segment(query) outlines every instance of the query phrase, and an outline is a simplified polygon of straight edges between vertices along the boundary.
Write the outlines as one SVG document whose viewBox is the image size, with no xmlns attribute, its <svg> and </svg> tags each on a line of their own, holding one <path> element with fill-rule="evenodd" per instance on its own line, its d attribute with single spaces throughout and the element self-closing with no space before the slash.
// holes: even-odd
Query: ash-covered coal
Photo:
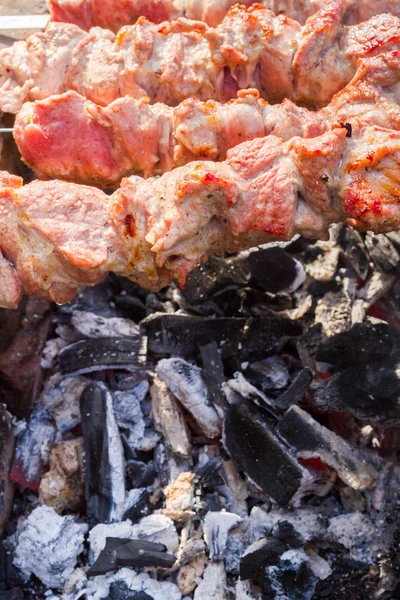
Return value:
<svg viewBox="0 0 400 600">
<path fill-rule="evenodd" d="M 146 292 L 134 284 L 111 275 L 95 288 L 85 290 L 64 308 L 30 303 L 15 318 L 0 310 L 0 323 L 8 323 L 0 347 L 0 398 L 6 403 L 0 432 L 6 451 L 1 464 L 0 511 L 0 600 L 271 600 L 395 600 L 400 588 L 399 508 L 400 394 L 399 235 L 371 236 L 343 226 L 333 226 L 330 241 L 314 242 L 299 238 L 288 244 L 275 244 L 228 257 L 215 257 L 191 274 L 183 291 L 171 286 L 158 294 Z M 6 363 L 20 351 L 22 340 L 29 341 L 29 352 L 19 358 L 19 369 L 29 364 L 23 385 L 16 383 L 14 367 Z"/>
</svg>

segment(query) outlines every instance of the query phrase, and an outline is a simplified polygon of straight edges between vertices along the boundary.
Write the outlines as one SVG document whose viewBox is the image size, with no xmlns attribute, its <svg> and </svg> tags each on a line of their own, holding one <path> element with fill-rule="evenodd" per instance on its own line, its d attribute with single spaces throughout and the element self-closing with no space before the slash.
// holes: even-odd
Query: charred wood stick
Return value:
<svg viewBox="0 0 400 600">
<path fill-rule="evenodd" d="M 389 232 L 400 228 L 400 132 L 377 125 L 365 124 L 360 120 L 353 123 L 350 137 L 348 127 L 337 125 L 319 137 L 307 139 L 297 137 L 285 142 L 272 135 L 244 143 L 229 151 L 227 160 L 220 163 L 198 161 L 176 169 L 158 178 L 143 179 L 136 177 L 123 180 L 120 189 L 110 196 L 98 189 L 60 181 L 36 182 L 23 186 L 20 178 L 3 173 L 0 194 L 0 242 L 3 255 L 0 274 L 1 306 L 16 307 L 24 293 L 61 303 L 68 302 L 79 287 L 97 284 L 110 271 L 129 278 L 147 289 L 158 290 L 169 284 L 174 276 L 182 286 L 189 271 L 212 254 L 238 250 L 275 240 L 289 240 L 297 233 L 313 238 L 327 239 L 329 225 L 349 218 L 375 232 Z"/>
<path fill-rule="evenodd" d="M 25 101 L 40 99 L 72 90 L 103 106 L 126 95 L 136 98 L 149 97 L 151 101 L 174 105 L 194 95 L 202 100 L 214 99 L 223 102 L 235 97 L 240 89 L 257 88 L 265 99 L 274 103 L 286 98 L 313 106 L 323 106 L 354 77 L 358 59 L 400 49 L 400 19 L 390 14 L 379 15 L 362 24 L 351 26 L 341 24 L 347 8 L 341 0 L 332 0 L 302 26 L 297 22 L 274 14 L 265 7 L 255 5 L 248 9 L 240 6 L 233 8 L 218 27 L 211 28 L 201 22 L 182 19 L 157 25 L 141 18 L 135 25 L 124 27 L 116 36 L 104 30 L 85 32 L 77 26 L 66 23 L 50 23 L 44 33 L 39 33 L 0 52 L 0 111 L 16 113 Z"/>
</svg>

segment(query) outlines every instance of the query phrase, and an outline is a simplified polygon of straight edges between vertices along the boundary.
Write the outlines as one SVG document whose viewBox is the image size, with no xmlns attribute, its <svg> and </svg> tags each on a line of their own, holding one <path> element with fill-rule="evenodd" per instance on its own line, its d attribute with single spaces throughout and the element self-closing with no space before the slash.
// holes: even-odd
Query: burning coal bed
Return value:
<svg viewBox="0 0 400 600">
<path fill-rule="evenodd" d="M 93 289 L 84 291 L 68 306 L 58 307 L 29 299 L 19 312 L 0 312 L 0 443 L 0 600 L 226 600 L 400 599 L 400 317 L 400 235 L 370 236 L 343 226 L 332 228 L 331 241 L 315 243 L 299 238 L 288 244 L 270 245 L 231 257 L 214 258 L 191 274 L 184 290 L 171 287 L 158 294 L 145 292 L 130 282 L 111 277 Z"/>
</svg>

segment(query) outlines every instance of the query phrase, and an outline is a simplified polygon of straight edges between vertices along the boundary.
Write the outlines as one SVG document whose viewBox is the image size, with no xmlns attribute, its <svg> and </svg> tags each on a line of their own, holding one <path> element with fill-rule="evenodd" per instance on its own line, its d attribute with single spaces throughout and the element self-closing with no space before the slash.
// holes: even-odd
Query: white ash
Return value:
<svg viewBox="0 0 400 600">
<path fill-rule="evenodd" d="M 22 527 L 22 531 L 18 533 L 14 560 L 14 564 L 27 576 L 33 574 L 50 588 L 61 588 L 68 576 L 73 571 L 79 555 L 83 550 L 84 537 L 88 530 L 88 526 L 83 523 L 78 523 L 73 516 L 60 516 L 52 508 L 41 506 L 34 510 L 24 522 Z"/>
<path fill-rule="evenodd" d="M 67 595 L 63 595 L 62 600 L 78 600 L 83 597 L 86 600 L 101 600 L 109 598 L 110 585 L 114 582 L 124 582 L 127 586 L 129 591 L 133 592 L 137 592 L 141 591 L 145 592 L 155 600 L 182 600 L 182 595 L 178 588 L 174 583 L 168 582 L 160 582 L 153 579 L 146 573 L 137 573 L 133 570 L 128 568 L 123 568 L 113 574 L 108 574 L 104 576 L 98 576 L 90 579 L 85 582 L 85 586 L 79 591 Z"/>
<path fill-rule="evenodd" d="M 166 444 L 174 454 L 183 459 L 187 459 L 192 457 L 192 452 L 191 443 L 182 410 L 179 404 L 164 382 L 155 376 L 150 392 L 151 392 L 153 415 L 156 429 L 162 433 Z"/>
<path fill-rule="evenodd" d="M 227 572 L 235 575 L 239 574 L 241 559 L 246 549 L 250 543 L 250 519 L 247 517 L 236 527 L 229 532 L 226 545 L 224 556 L 225 567 Z"/>
<path fill-rule="evenodd" d="M 287 522 L 291 524 L 296 532 L 307 542 L 314 540 L 325 540 L 327 533 L 327 526 L 324 518 L 317 512 L 309 508 L 303 508 L 300 510 L 293 511 L 282 509 L 276 509 L 268 512 L 257 506 L 252 509 L 250 515 L 250 519 L 252 535 L 254 541 L 272 534 L 276 534 L 278 525 L 281 523 Z"/>
<path fill-rule="evenodd" d="M 235 600 L 256 600 L 256 598 L 253 594 L 251 587 L 251 583 L 248 581 L 243 581 L 239 579 L 236 584 L 235 591 Z M 257 595 L 257 600 L 260 598 L 262 597 Z"/>
<path fill-rule="evenodd" d="M 112 396 L 107 389 L 106 398 L 106 425 L 108 444 L 108 461 L 110 466 L 111 480 L 111 488 L 113 491 L 113 507 L 110 515 L 112 520 L 117 520 L 125 500 L 125 466 L 124 451 L 119 430 L 117 424 L 114 413 Z"/>
<path fill-rule="evenodd" d="M 171 391 L 192 415 L 206 436 L 214 438 L 220 435 L 222 426 L 221 418 L 213 404 L 206 385 L 202 377 L 200 368 L 180 358 L 172 358 L 159 360 L 156 370 L 158 375 L 166 384 Z"/>
<path fill-rule="evenodd" d="M 116 515 L 115 521 L 121 522 L 123 517 L 128 510 L 137 504 L 142 495 L 146 488 L 135 488 L 125 493 L 125 499 L 123 504 L 119 506 L 119 511 Z"/>
<path fill-rule="evenodd" d="M 217 512 L 209 511 L 205 517 L 204 526 L 204 538 L 208 547 L 210 560 L 219 560 L 224 558 L 229 531 L 242 522 L 242 518 L 235 514 L 224 511 Z"/>
<path fill-rule="evenodd" d="M 148 381 L 143 381 L 130 391 L 117 391 L 113 393 L 113 405 L 116 422 L 121 429 L 126 429 L 128 432 L 126 437 L 130 447 L 133 449 L 142 449 L 142 446 L 145 445 L 145 423 L 141 406 L 141 401 L 147 393 L 148 387 Z"/>
<path fill-rule="evenodd" d="M 250 398 L 256 402 L 260 407 L 265 405 L 271 406 L 272 402 L 265 394 L 250 383 L 249 383 L 241 372 L 235 372 L 234 375 L 234 379 L 230 379 L 224 386 L 224 390 L 227 395 L 228 401 L 232 401 L 230 400 L 228 387 L 241 396 L 245 398 Z M 234 397 L 231 397 L 234 402 Z"/>
<path fill-rule="evenodd" d="M 45 341 L 46 343 L 42 352 L 41 365 L 42 369 L 51 369 L 54 367 L 56 359 L 59 353 L 68 343 L 68 342 L 59 337 Z"/>
<path fill-rule="evenodd" d="M 309 560 L 308 564 L 314 574 L 318 579 L 323 580 L 327 579 L 333 573 L 332 569 L 327 561 L 322 557 L 310 546 L 305 548 L 305 551 L 307 555 Z"/>
<path fill-rule="evenodd" d="M 175 552 L 179 545 L 179 538 L 172 520 L 161 514 L 155 513 L 140 520 L 138 524 L 133 525 L 131 521 L 127 520 L 119 523 L 97 525 L 89 532 L 90 553 L 91 563 L 95 561 L 105 546 L 107 537 L 117 537 L 123 539 L 139 539 L 161 543 L 165 545 L 170 552 Z"/>
<path fill-rule="evenodd" d="M 205 570 L 202 578 L 194 593 L 194 600 L 226 600 L 226 585 L 227 587 L 225 570 L 223 562 L 209 562 Z"/>
<path fill-rule="evenodd" d="M 376 534 L 376 530 L 373 524 L 368 517 L 358 512 L 355 512 L 331 518 L 329 523 L 328 532 L 328 537 L 330 541 L 339 544 L 348 550 L 351 558 L 362 563 L 370 564 L 376 561 L 378 550 L 379 552 L 379 540 Z"/>
<path fill-rule="evenodd" d="M 88 379 L 82 376 L 66 377 L 62 377 L 58 375 L 54 375 L 47 380 L 45 384 L 44 389 L 40 397 L 39 402 L 47 411 L 51 415 L 55 422 L 57 430 L 63 434 L 72 429 L 81 422 L 79 402 L 82 393 L 88 382 Z"/>
<path fill-rule="evenodd" d="M 263 386 L 268 386 L 269 389 L 284 389 L 289 383 L 290 379 L 288 367 L 284 359 L 280 355 L 275 355 L 262 360 L 252 363 L 252 368 L 261 372 L 263 377 Z"/>
<path fill-rule="evenodd" d="M 80 311 L 73 311 L 71 322 L 75 329 L 81 334 L 86 337 L 92 338 L 101 337 L 135 337 L 139 335 L 139 326 L 129 319 L 120 318 L 116 317 L 108 318 L 98 315 L 92 312 Z"/>
<path fill-rule="evenodd" d="M 307 554 L 301 549 L 290 549 L 282 554 L 280 558 L 280 566 L 271 565 L 265 568 L 265 573 L 268 578 L 274 593 L 274 600 L 289 600 L 289 599 L 282 585 L 281 578 L 281 574 L 282 564 L 286 563 L 298 570 L 303 564 L 307 564 L 309 561 Z M 313 595 L 314 591 L 310 589 L 310 594 L 307 599 L 311 599 Z"/>
</svg>

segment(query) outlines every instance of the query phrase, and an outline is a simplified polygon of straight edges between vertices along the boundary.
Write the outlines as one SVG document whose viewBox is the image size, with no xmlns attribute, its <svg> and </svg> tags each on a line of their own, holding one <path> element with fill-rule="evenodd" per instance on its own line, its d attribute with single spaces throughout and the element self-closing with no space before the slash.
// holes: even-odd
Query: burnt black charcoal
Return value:
<svg viewBox="0 0 400 600">
<path fill-rule="evenodd" d="M 245 286 L 249 278 L 249 269 L 243 261 L 238 261 L 236 257 L 221 258 L 213 255 L 206 264 L 200 266 L 189 274 L 182 292 L 185 299 L 192 305 L 196 305 L 204 302 L 215 293 L 227 286 Z"/>
<path fill-rule="evenodd" d="M 285 521 L 280 521 L 277 525 L 277 530 L 276 535 L 280 541 L 287 543 L 290 547 L 295 548 L 299 548 L 305 546 L 305 541 L 303 537 L 295 528 L 291 522 Z"/>
<path fill-rule="evenodd" d="M 348 485 L 354 489 L 362 490 L 370 487 L 377 477 L 377 472 L 372 462 L 367 455 L 351 445 L 333 432 L 322 426 L 307 413 L 295 405 L 285 415 L 278 425 L 277 431 L 282 439 L 303 458 L 311 458 L 318 457 L 326 464 L 337 471 L 340 478 Z"/>
<path fill-rule="evenodd" d="M 137 296 L 127 295 L 119 295 L 115 300 L 116 304 L 120 310 L 122 316 L 126 318 L 130 318 L 136 322 L 138 322 L 146 317 L 146 308 L 144 303 Z"/>
<path fill-rule="evenodd" d="M 288 389 L 276 398 L 274 405 L 278 408 L 284 410 L 288 409 L 292 405 L 299 401 L 304 393 L 309 387 L 313 379 L 314 375 L 313 371 L 308 368 L 304 368 L 299 372 L 290 385 Z"/>
<path fill-rule="evenodd" d="M 122 443 L 118 447 L 117 442 L 118 431 L 115 421 L 110 424 L 110 412 L 112 412 L 112 399 L 106 387 L 99 383 L 92 383 L 85 388 L 80 399 L 80 407 L 84 445 L 84 459 L 85 491 L 88 521 L 91 525 L 110 522 L 116 507 L 117 499 L 121 500 L 125 493 L 124 482 L 119 479 L 123 476 L 115 478 L 113 470 L 117 465 L 123 468 L 121 463 Z M 114 438 L 112 449 L 109 445 L 109 436 Z M 109 457 L 113 454 L 112 465 Z"/>
<path fill-rule="evenodd" d="M 252 383 L 267 393 L 271 390 L 277 390 L 285 388 L 288 385 L 290 377 L 288 367 L 284 359 L 279 356 L 273 356 L 250 364 L 246 371 L 246 378 Z"/>
<path fill-rule="evenodd" d="M 150 512 L 150 496 L 147 490 L 143 489 L 138 495 L 136 501 L 123 515 L 122 520 L 126 520 L 128 519 L 135 523 Z"/>
<path fill-rule="evenodd" d="M 141 322 L 141 330 L 143 334 L 148 336 L 148 349 L 159 354 L 172 354 L 182 356 L 196 355 L 200 347 L 213 341 L 220 345 L 221 356 L 223 360 L 240 355 L 241 359 L 254 356 L 255 358 L 263 356 L 284 340 L 301 334 L 301 327 L 299 323 L 278 317 L 230 318 L 221 318 L 211 319 L 199 317 L 191 317 L 183 315 L 156 314 Z"/>
<path fill-rule="evenodd" d="M 166 547 L 162 544 L 140 540 L 124 539 L 110 537 L 106 539 L 106 545 L 95 562 L 90 568 L 87 573 L 88 576 L 96 576 L 105 574 L 118 568 L 127 567 L 154 567 L 169 568 L 173 566 L 176 561 L 175 556 L 166 553 Z"/>
<path fill-rule="evenodd" d="M 367 233 L 365 237 L 365 245 L 371 258 L 376 266 L 381 272 L 388 273 L 394 273 L 399 272 L 400 262 L 400 257 L 395 247 L 391 242 L 389 238 L 383 234 L 379 235 L 375 235 Z"/>
<path fill-rule="evenodd" d="M 254 252 L 250 252 L 246 261 L 249 267 L 251 278 L 251 284 L 264 290 L 275 294 L 290 289 L 297 288 L 296 281 L 301 275 L 303 271 L 301 266 L 295 259 L 290 256 L 282 249 L 278 247 L 270 247 Z"/>
<path fill-rule="evenodd" d="M 203 367 L 202 375 L 211 396 L 215 404 L 222 406 L 225 404 L 225 397 L 221 387 L 225 381 L 224 371 L 224 367 L 220 353 L 216 342 L 211 342 L 211 343 L 201 347 L 200 349 Z"/>
<path fill-rule="evenodd" d="M 240 404 L 233 404 L 228 409 L 224 425 L 224 435 L 226 449 L 242 470 L 267 494 L 280 504 L 286 504 L 300 487 L 303 473 L 294 456 L 283 446 L 267 423 L 264 414 L 252 407 L 247 406 L 245 400 Z"/>
<path fill-rule="evenodd" d="M 10 588 L 19 587 L 22 583 L 20 572 L 13 564 L 13 554 L 9 550 L 5 548 L 3 541 L 0 541 L 0 590 L 9 590 Z"/>
<path fill-rule="evenodd" d="M 285 598 L 285 600 L 309 600 L 313 597 L 318 579 L 313 573 L 307 561 L 307 555 L 301 550 L 293 550 L 286 544 L 276 540 L 262 540 L 249 549 L 247 554 L 242 558 L 240 566 L 240 579 L 250 579 L 255 583 L 260 586 L 267 598 Z"/>
<path fill-rule="evenodd" d="M 116 581 L 111 584 L 109 591 L 109 595 L 107 600 L 153 600 L 153 598 L 144 591 L 130 591 L 127 585 L 124 581 Z"/>
<path fill-rule="evenodd" d="M 336 370 L 341 370 L 353 366 L 367 365 L 372 362 L 383 360 L 392 354 L 400 351 L 400 333 L 394 329 L 383 323 L 373 325 L 369 323 L 357 323 L 348 330 L 334 336 L 321 344 L 316 354 L 317 360 L 325 362 L 334 366 Z"/>
<path fill-rule="evenodd" d="M 154 482 L 155 472 L 154 462 L 145 463 L 140 461 L 134 460 L 128 460 L 126 466 L 127 490 L 141 487 L 145 487 L 150 485 Z"/>
<path fill-rule="evenodd" d="M 361 279 L 365 279 L 368 275 L 370 259 L 366 251 L 362 237 L 356 230 L 346 225 L 340 225 L 333 228 L 331 238 L 339 244 L 343 251 L 342 255 L 345 262 L 354 269 Z"/>
<path fill-rule="evenodd" d="M 133 369 L 143 364 L 143 360 L 146 353 L 143 344 L 142 338 L 138 336 L 137 338 L 94 338 L 84 339 L 69 345 L 62 349 L 59 355 L 60 368 L 63 375 L 74 373 L 83 373 L 112 368 L 129 368 Z"/>
<path fill-rule="evenodd" d="M 210 460 L 203 466 L 196 469 L 196 484 L 202 488 L 211 488 L 225 484 L 221 474 L 222 468 L 222 460 L 219 456 Z"/>
<path fill-rule="evenodd" d="M 322 411 L 338 411 L 353 415 L 358 418 L 388 425 L 400 424 L 400 379 L 399 374 L 400 360 L 394 357 L 383 361 L 375 362 L 365 365 L 351 367 L 337 374 L 325 381 L 314 385 L 313 390 L 312 403 L 315 408 Z"/>
<path fill-rule="evenodd" d="M 21 588 L 14 588 L 14 589 L 6 591 L 0 592 L 0 600 L 24 600 L 25 597 L 23 592 Z"/>
<path fill-rule="evenodd" d="M 1 450 L 0 457 L 0 537 L 3 533 L 3 528 L 9 517 L 11 510 L 13 499 L 14 487 L 10 480 L 10 472 L 14 454 L 15 440 L 11 416 L 3 405 L 0 405 L 0 446 Z"/>
</svg>

